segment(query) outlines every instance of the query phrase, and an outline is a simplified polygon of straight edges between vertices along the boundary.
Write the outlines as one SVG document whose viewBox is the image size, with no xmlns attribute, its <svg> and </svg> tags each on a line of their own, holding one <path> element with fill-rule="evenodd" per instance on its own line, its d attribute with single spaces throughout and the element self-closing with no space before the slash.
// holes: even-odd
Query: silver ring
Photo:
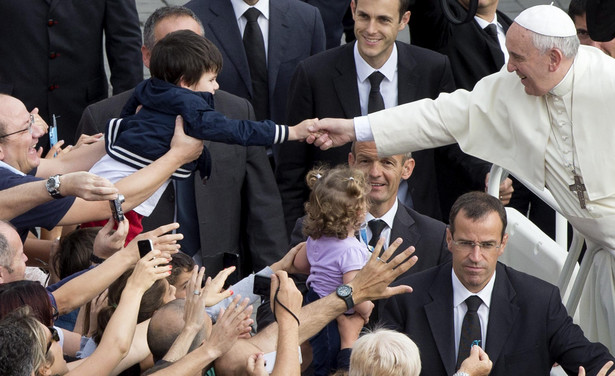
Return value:
<svg viewBox="0 0 615 376">
<path fill-rule="evenodd" d="M 386 264 L 387 262 L 382 259 L 379 257 L 377 257 L 377 260 L 381 262 Z"/>
<path fill-rule="evenodd" d="M 197 289 L 198 290 L 194 290 L 193 293 L 193 294 L 199 296 L 197 295 L 201 295 L 201 291 Z"/>
<path fill-rule="evenodd" d="M 157 268 L 158 266 L 159 265 L 155 265 L 154 268 Z"/>
<path fill-rule="evenodd" d="M 502 195 L 499 196 L 500 200 L 504 197 Z"/>
</svg>

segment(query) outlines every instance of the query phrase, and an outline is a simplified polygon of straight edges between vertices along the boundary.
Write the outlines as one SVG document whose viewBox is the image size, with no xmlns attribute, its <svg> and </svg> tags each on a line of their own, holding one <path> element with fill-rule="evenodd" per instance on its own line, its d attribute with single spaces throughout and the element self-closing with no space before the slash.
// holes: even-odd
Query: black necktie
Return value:
<svg viewBox="0 0 615 376">
<path fill-rule="evenodd" d="M 244 32 L 243 39 L 244 47 L 248 61 L 252 83 L 252 98 L 251 102 L 254 108 L 257 120 L 269 119 L 269 109 L 268 76 L 264 41 L 262 33 L 257 21 L 258 18 L 261 13 L 258 9 L 251 7 L 242 15 L 246 18 L 247 22 Z"/>
<path fill-rule="evenodd" d="M 464 317 L 462 324 L 456 370 L 460 367 L 462 362 L 470 355 L 470 349 L 475 341 L 479 341 L 475 343 L 484 348 L 481 342 L 482 340 L 480 320 L 477 311 L 482 302 L 481 298 L 476 295 L 472 295 L 465 300 L 468 309 Z"/>
<path fill-rule="evenodd" d="M 386 222 L 380 219 L 373 219 L 368 222 L 368 225 L 372 233 L 372 236 L 368 244 L 373 247 L 375 247 L 379 239 L 382 232 L 387 226 Z"/>
<path fill-rule="evenodd" d="M 497 45 L 499 45 L 499 41 L 497 32 L 497 28 L 495 24 L 490 24 L 484 28 L 485 31 Z"/>
<path fill-rule="evenodd" d="M 368 100 L 368 113 L 371 113 L 385 109 L 383 98 L 380 91 L 380 86 L 381 82 L 384 78 L 384 75 L 378 71 L 374 71 L 368 78 L 370 82 L 371 86 L 369 95 Z"/>
</svg>

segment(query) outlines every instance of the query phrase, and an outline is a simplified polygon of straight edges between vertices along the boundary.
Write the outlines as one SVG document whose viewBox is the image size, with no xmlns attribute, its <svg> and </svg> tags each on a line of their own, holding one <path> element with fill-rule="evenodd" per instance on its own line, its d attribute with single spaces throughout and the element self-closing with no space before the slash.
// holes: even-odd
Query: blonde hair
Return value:
<svg viewBox="0 0 615 376">
<path fill-rule="evenodd" d="M 365 334 L 358 339 L 353 346 L 350 362 L 349 376 L 418 376 L 421 371 L 421 363 L 419 350 L 415 343 L 408 337 L 405 334 L 386 329 L 375 329 L 373 332 Z"/>
<path fill-rule="evenodd" d="M 303 234 L 312 238 L 317 239 L 323 236 L 335 237 L 343 240 L 348 237 L 349 228 L 354 227 L 358 230 L 362 221 L 362 216 L 368 208 L 368 195 L 370 188 L 362 171 L 344 166 L 339 166 L 332 169 L 328 169 L 321 167 L 311 170 L 306 177 L 306 181 L 311 190 L 309 201 L 305 205 L 306 217 L 303 228 Z"/>
</svg>

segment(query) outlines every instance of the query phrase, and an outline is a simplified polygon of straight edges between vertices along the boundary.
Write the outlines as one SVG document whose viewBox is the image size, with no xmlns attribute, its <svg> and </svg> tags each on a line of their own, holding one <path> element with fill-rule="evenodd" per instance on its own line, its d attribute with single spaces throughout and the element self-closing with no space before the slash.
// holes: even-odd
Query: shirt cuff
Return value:
<svg viewBox="0 0 615 376">
<path fill-rule="evenodd" d="M 371 128 L 368 117 L 366 116 L 359 117 L 354 117 L 354 124 L 355 130 L 356 140 L 360 142 L 367 141 L 373 141 L 374 137 Z"/>
</svg>

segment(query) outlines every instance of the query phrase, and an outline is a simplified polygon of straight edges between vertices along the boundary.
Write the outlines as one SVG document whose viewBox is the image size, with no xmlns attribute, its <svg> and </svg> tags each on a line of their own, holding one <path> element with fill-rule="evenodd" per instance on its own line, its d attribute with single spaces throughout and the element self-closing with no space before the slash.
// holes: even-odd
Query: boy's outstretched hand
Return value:
<svg viewBox="0 0 615 376">
<path fill-rule="evenodd" d="M 288 141 L 304 141 L 307 137 L 312 135 L 318 138 L 318 135 L 313 135 L 308 129 L 318 123 L 318 119 L 317 118 L 313 119 L 307 119 L 298 124 L 294 126 L 289 126 L 288 128 L 289 132 L 289 136 Z"/>
</svg>

